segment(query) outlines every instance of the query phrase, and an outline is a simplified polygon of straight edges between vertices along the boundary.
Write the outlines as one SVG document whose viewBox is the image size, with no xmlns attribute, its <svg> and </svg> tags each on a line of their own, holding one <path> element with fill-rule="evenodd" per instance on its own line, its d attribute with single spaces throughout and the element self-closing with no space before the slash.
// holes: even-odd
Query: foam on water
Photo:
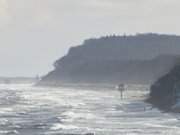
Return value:
<svg viewBox="0 0 180 135">
<path fill-rule="evenodd" d="M 49 129 L 54 130 L 58 130 L 62 129 L 67 130 L 78 129 L 78 127 L 71 125 L 65 125 L 57 123 L 55 124 Z"/>
<path fill-rule="evenodd" d="M 69 135 L 67 134 L 83 135 L 89 133 L 100 135 L 145 135 L 143 134 L 152 135 L 157 134 L 162 135 L 167 134 L 180 135 L 180 123 L 179 125 L 180 118 L 179 114 L 164 113 L 155 108 L 153 108 L 148 104 L 143 102 L 148 92 L 147 90 L 148 86 L 136 85 L 129 85 L 122 101 L 118 92 L 119 91 L 111 90 L 94 90 L 88 89 L 56 88 L 41 88 L 31 87 L 31 85 L 0 85 L 0 89 L 1 93 L 0 98 L 0 134 L 5 135 L 11 134 L 28 135 Z"/>
</svg>

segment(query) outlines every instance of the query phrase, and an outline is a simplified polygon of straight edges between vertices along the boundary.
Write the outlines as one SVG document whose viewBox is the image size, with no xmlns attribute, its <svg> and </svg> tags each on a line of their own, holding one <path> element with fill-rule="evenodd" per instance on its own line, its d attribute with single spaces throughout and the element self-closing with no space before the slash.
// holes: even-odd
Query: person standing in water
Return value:
<svg viewBox="0 0 180 135">
<path fill-rule="evenodd" d="M 120 91 L 121 99 L 123 99 L 123 93 L 125 90 L 125 85 L 123 84 L 119 84 L 118 87 L 117 86 L 119 93 Z"/>
</svg>

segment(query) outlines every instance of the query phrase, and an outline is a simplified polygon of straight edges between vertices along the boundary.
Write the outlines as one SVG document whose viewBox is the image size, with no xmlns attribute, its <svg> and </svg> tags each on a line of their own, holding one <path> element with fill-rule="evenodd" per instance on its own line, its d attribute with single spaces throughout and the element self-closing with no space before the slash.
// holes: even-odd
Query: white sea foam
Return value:
<svg viewBox="0 0 180 135">
<path fill-rule="evenodd" d="M 121 101 L 118 91 L 112 90 L 103 90 L 77 89 L 75 90 L 71 88 L 38 88 L 27 85 L 0 85 L 0 89 L 1 93 L 0 98 L 0 134 L 13 134 L 12 131 L 18 131 L 14 134 L 24 135 L 39 134 L 49 134 L 47 135 L 62 133 L 82 134 L 83 133 L 96 133 L 96 135 L 122 135 L 126 134 L 131 135 L 146 135 L 144 134 L 152 135 L 157 134 L 162 135 L 167 134 L 180 135 L 180 126 L 179 122 L 180 114 L 164 113 L 148 104 L 143 102 L 148 92 L 146 87 L 139 85 L 129 85 L 128 90 L 124 92 L 124 97 Z"/>
<path fill-rule="evenodd" d="M 49 129 L 54 130 L 58 130 L 62 129 L 67 130 L 78 129 L 78 127 L 77 126 L 69 125 L 65 125 L 57 123 L 55 124 Z"/>
</svg>

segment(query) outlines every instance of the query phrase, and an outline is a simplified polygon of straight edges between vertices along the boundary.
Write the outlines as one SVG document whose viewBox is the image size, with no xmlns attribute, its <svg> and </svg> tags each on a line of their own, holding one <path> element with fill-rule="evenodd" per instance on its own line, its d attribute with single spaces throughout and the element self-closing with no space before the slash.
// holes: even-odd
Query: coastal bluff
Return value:
<svg viewBox="0 0 180 135">
<path fill-rule="evenodd" d="M 180 64 L 177 64 L 171 71 L 157 80 L 151 87 L 150 96 L 147 101 L 151 103 L 162 110 L 166 111 L 179 112 L 180 112 Z"/>
<path fill-rule="evenodd" d="M 180 49 L 180 37 L 175 35 L 164 35 L 148 33 L 149 34 L 141 34 L 133 35 L 125 36 L 127 35 L 119 36 L 107 36 L 98 38 L 94 38 L 86 40 L 80 45 L 70 48 L 67 54 L 63 57 L 54 62 L 54 70 L 50 72 L 42 78 L 38 85 L 49 86 L 54 86 L 59 85 L 65 83 L 87 83 L 118 84 L 119 82 L 130 83 L 151 83 L 168 72 L 173 67 L 176 62 L 177 55 L 179 55 Z"/>
</svg>

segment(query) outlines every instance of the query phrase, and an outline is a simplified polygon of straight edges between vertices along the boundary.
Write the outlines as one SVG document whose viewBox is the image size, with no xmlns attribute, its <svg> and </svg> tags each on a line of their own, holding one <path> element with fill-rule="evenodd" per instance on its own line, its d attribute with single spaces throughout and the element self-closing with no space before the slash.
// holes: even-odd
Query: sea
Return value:
<svg viewBox="0 0 180 135">
<path fill-rule="evenodd" d="M 175 113 L 169 113 L 161 111 L 144 101 L 149 95 L 149 86 L 147 85 L 128 84 L 126 89 L 123 94 L 123 98 L 121 98 L 120 93 L 114 88 L 107 88 L 75 87 L 58 87 L 54 88 L 48 87 L 45 88 L 41 87 L 36 87 L 32 84 L 0 84 L 0 135 L 180 135 L 180 115 Z"/>
</svg>

